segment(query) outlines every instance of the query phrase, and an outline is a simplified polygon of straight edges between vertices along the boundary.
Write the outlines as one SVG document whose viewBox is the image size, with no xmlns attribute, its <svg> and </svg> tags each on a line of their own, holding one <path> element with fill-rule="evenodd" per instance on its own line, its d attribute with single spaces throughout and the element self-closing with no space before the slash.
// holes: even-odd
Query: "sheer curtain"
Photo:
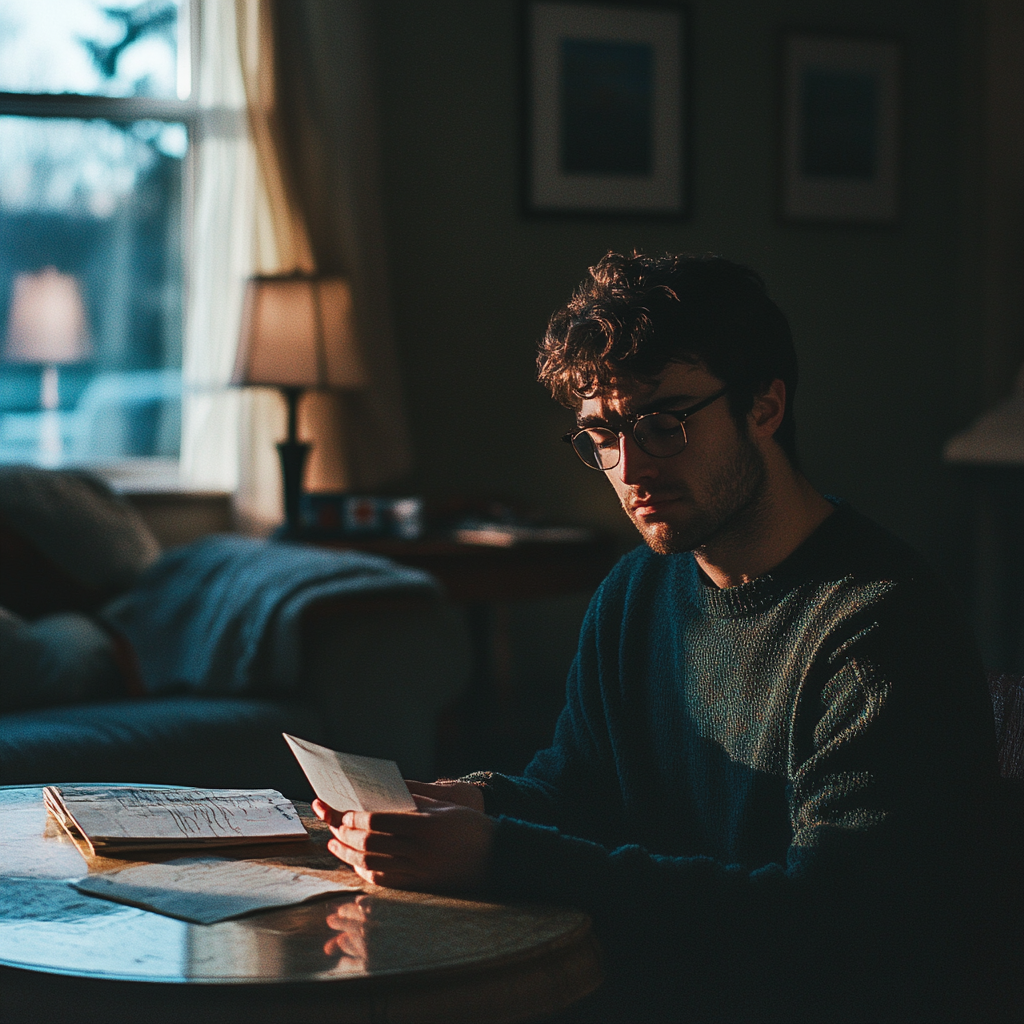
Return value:
<svg viewBox="0 0 1024 1024">
<path fill-rule="evenodd" d="M 236 5 L 230 0 L 207 0 L 199 5 L 199 57 L 196 78 L 196 99 L 201 113 L 193 153 L 194 190 L 189 285 L 186 305 L 183 375 L 185 390 L 182 420 L 181 475 L 186 485 L 234 491 L 243 517 L 274 519 L 279 498 L 272 445 L 264 458 L 251 434 L 253 425 L 272 432 L 284 422 L 276 395 L 241 391 L 228 386 L 235 356 L 245 279 L 255 272 L 273 272 L 278 266 L 277 244 L 266 191 L 261 182 L 256 152 L 247 129 L 245 92 L 240 59 L 240 34 L 249 26 L 236 20 Z"/>
<path fill-rule="evenodd" d="M 187 390 L 183 407 L 182 476 L 190 485 L 234 490 L 239 519 L 256 529 L 281 521 L 280 475 L 274 443 L 284 434 L 284 407 L 277 392 L 229 389 L 246 278 L 251 274 L 302 271 L 346 274 L 351 280 L 358 331 L 371 384 L 359 395 L 306 394 L 300 414 L 300 435 L 315 443 L 305 481 L 311 490 L 370 489 L 401 475 L 409 466 L 409 450 L 390 315 L 379 170 L 367 0 L 202 0 L 197 100 L 204 113 L 196 146 L 191 285 L 187 303 L 183 371 Z"/>
</svg>

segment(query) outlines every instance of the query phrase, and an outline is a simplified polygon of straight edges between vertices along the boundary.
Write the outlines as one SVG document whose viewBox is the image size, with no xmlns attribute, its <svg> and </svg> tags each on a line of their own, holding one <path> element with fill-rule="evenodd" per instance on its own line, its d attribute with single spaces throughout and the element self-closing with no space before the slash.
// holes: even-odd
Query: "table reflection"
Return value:
<svg viewBox="0 0 1024 1024">
<path fill-rule="evenodd" d="M 0 962 L 39 969 L 160 980 L 180 979 L 185 958 L 186 936 L 190 926 L 184 922 L 78 893 L 64 880 L 41 878 L 7 877 L 0 888 Z"/>
<path fill-rule="evenodd" d="M 371 970 L 372 933 L 377 923 L 374 918 L 374 903 L 370 897 L 361 895 L 352 900 L 339 903 L 326 918 L 326 925 L 335 932 L 325 943 L 323 948 L 325 955 L 337 957 L 340 963 L 345 957 L 351 962 L 352 968 L 365 972 Z"/>
<path fill-rule="evenodd" d="M 367 948 L 357 921 L 364 910 L 351 912 L 354 894 L 336 897 L 212 925 L 189 927 L 185 972 L 187 977 L 305 978 L 366 973 L 368 960 L 366 955 L 353 955 L 345 951 Z M 335 945 L 339 933 L 331 922 L 351 920 L 341 945 Z"/>
</svg>

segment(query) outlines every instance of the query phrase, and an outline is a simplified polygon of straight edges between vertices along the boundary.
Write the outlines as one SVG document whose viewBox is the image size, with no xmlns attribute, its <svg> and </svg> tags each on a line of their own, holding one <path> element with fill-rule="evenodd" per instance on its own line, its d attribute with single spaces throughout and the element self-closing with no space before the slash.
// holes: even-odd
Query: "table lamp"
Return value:
<svg viewBox="0 0 1024 1024">
<path fill-rule="evenodd" d="M 285 518 L 284 536 L 300 535 L 299 507 L 305 463 L 311 446 L 297 439 L 297 415 L 299 398 L 305 390 L 356 390 L 366 386 L 366 372 L 358 350 L 353 323 L 351 289 L 344 278 L 293 274 L 250 277 L 246 290 L 237 355 L 231 383 L 240 386 L 263 386 L 279 388 L 287 404 L 287 439 L 277 444 L 281 464 Z"/>
<path fill-rule="evenodd" d="M 975 464 L 1010 467 L 1024 467 L 1024 364 L 1017 375 L 1011 395 L 981 416 L 967 429 L 951 437 L 944 448 L 943 458 L 947 462 L 957 464 Z"/>
<path fill-rule="evenodd" d="M 60 464 L 62 455 L 62 438 L 58 412 L 59 402 L 58 366 L 83 361 L 92 354 L 85 308 L 77 278 L 49 266 L 36 273 L 22 273 L 15 278 L 8 320 L 4 356 L 6 362 L 42 365 L 40 403 L 43 413 L 40 429 L 38 459 L 43 466 L 53 467 Z"/>
</svg>

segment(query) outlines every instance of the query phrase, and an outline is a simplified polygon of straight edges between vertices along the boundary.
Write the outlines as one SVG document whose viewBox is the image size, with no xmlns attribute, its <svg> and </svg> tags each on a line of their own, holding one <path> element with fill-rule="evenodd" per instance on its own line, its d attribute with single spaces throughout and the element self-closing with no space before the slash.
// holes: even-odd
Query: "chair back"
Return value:
<svg viewBox="0 0 1024 1024">
<path fill-rule="evenodd" d="M 1012 674 L 993 674 L 989 674 L 989 690 L 992 701 L 995 722 L 998 754 L 1001 775 L 1005 778 L 1024 782 L 1024 677 Z"/>
</svg>

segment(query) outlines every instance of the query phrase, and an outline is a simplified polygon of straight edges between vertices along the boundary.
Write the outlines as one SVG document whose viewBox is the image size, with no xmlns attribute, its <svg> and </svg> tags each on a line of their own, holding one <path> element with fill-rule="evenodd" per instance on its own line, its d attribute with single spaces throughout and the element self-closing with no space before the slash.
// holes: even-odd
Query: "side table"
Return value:
<svg viewBox="0 0 1024 1024">
<path fill-rule="evenodd" d="M 402 564 L 426 570 L 442 581 L 451 600 L 461 603 L 487 603 L 561 595 L 596 588 L 616 561 L 616 542 L 612 536 L 599 536 L 586 542 L 522 543 L 507 547 L 461 543 L 442 537 L 407 541 L 388 538 L 360 540 L 355 539 L 315 541 L 318 546 L 359 550 L 382 555 Z"/>
</svg>

